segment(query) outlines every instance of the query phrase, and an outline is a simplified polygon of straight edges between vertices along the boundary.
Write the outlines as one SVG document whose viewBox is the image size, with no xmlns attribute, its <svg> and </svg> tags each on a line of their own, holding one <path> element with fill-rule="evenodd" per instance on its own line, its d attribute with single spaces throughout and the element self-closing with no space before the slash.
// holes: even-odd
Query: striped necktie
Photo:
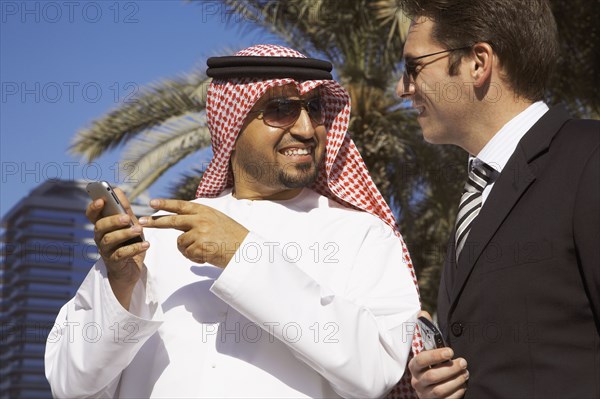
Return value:
<svg viewBox="0 0 600 399">
<path fill-rule="evenodd" d="M 497 173 L 493 168 L 477 159 L 475 159 L 468 176 L 468 179 L 464 187 L 465 191 L 461 198 L 456 223 L 456 233 L 455 237 L 456 251 L 456 257 L 457 261 L 466 241 L 468 235 L 474 220 L 479 213 L 482 205 L 482 193 L 485 187 L 496 177 Z"/>
</svg>

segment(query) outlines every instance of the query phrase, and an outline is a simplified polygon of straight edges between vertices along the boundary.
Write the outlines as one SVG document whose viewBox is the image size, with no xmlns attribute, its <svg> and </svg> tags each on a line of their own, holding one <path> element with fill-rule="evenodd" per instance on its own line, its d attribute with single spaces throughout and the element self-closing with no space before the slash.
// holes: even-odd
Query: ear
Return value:
<svg viewBox="0 0 600 399">
<path fill-rule="evenodd" d="M 472 50 L 473 52 L 472 64 L 470 72 L 473 79 L 474 85 L 476 87 L 483 87 L 487 82 L 488 84 L 492 74 L 494 55 L 494 51 L 490 44 L 483 42 L 481 42 L 474 45 Z"/>
</svg>

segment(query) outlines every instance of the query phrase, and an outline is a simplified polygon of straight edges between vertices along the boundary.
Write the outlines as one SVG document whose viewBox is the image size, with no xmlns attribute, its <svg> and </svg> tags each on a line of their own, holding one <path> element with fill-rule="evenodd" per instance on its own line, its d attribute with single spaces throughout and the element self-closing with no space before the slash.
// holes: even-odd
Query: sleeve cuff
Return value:
<svg viewBox="0 0 600 399">
<path fill-rule="evenodd" d="M 120 319 L 136 318 L 139 321 L 162 322 L 163 316 L 162 311 L 152 285 L 151 278 L 149 278 L 147 268 L 142 271 L 142 276 L 135 286 L 132 294 L 131 305 L 129 311 L 123 307 L 118 301 L 113 292 L 109 281 L 106 266 L 101 258 L 94 266 L 88 274 L 76 294 L 74 304 L 76 309 L 90 310 L 94 308 L 93 304 L 102 304 L 102 308 L 106 309 L 107 314 L 111 314 L 116 316 Z"/>
<path fill-rule="evenodd" d="M 261 260 L 262 254 L 260 243 L 263 241 L 261 237 L 250 231 L 230 261 L 224 269 L 219 278 L 213 284 L 210 290 L 226 301 L 233 299 L 234 294 L 252 271 L 253 267 Z"/>
</svg>

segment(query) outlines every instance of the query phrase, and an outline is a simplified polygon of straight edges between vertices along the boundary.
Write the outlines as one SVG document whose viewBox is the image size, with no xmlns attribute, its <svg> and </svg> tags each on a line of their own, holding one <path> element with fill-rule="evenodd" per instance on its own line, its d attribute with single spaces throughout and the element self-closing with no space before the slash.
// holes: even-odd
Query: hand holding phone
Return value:
<svg viewBox="0 0 600 399">
<path fill-rule="evenodd" d="M 469 376 L 466 359 L 458 357 L 454 359 L 454 351 L 446 345 L 442 333 L 428 317 L 421 316 L 416 320 L 423 340 L 424 350 L 414 356 L 410 361 L 408 367 L 412 375 L 411 384 L 420 398 L 441 397 L 462 397 L 466 389 L 466 382 Z"/>
<path fill-rule="evenodd" d="M 94 226 L 94 239 L 106 268 L 111 287 L 117 299 L 125 309 L 129 308 L 133 288 L 140 278 L 144 265 L 145 253 L 150 244 L 142 239 L 142 227 L 134 221 L 136 216 L 127 211 L 130 207 L 126 197 L 119 191 L 115 191 L 106 181 L 89 183 L 86 190 L 94 201 L 86 208 L 86 216 Z M 103 205 L 96 204 L 97 199 L 103 199 Z"/>
<path fill-rule="evenodd" d="M 447 346 L 444 340 L 443 335 L 440 330 L 436 327 L 434 323 L 425 317 L 421 316 L 417 318 L 417 323 L 422 336 L 423 344 L 425 350 L 429 350 L 446 347 Z"/>
<path fill-rule="evenodd" d="M 108 182 L 104 181 L 97 182 L 91 182 L 86 186 L 86 190 L 93 201 L 101 198 L 104 202 L 104 206 L 101 213 L 102 218 L 110 216 L 122 214 L 127 215 L 127 212 L 119 200 L 114 190 Z M 138 236 L 124 242 L 121 246 L 129 245 L 138 242 L 143 242 L 142 236 Z M 130 219 L 130 226 L 134 225 L 133 221 Z"/>
</svg>

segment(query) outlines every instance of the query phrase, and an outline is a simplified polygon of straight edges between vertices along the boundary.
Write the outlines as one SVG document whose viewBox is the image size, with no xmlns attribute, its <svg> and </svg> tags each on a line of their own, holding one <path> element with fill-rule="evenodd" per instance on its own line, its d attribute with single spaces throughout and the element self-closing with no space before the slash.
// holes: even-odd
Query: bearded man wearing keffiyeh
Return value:
<svg viewBox="0 0 600 399">
<path fill-rule="evenodd" d="M 421 349 L 413 334 L 419 299 L 410 259 L 391 212 L 373 182 L 347 131 L 350 114 L 350 95 L 330 77 L 331 64 L 309 58 L 282 46 L 258 45 L 239 52 L 234 56 L 209 59 L 208 75 L 214 77 L 208 92 L 206 111 L 215 156 L 204 173 L 194 201 L 153 200 L 150 205 L 160 212 L 140 219 L 146 242 L 120 248 L 115 245 L 141 234 L 141 228 L 124 228 L 115 217 L 98 218 L 102 206 L 90 205 L 86 214 L 96 225 L 96 240 L 101 256 L 72 300 L 61 309 L 46 349 L 46 372 L 55 396 L 82 397 L 381 397 L 390 391 L 403 376 L 410 353 Z M 85 326 L 91 323 L 103 333 L 94 339 L 67 339 L 63 333 L 70 325 Z M 395 397 L 410 396 L 409 390 L 398 389 Z"/>
</svg>

